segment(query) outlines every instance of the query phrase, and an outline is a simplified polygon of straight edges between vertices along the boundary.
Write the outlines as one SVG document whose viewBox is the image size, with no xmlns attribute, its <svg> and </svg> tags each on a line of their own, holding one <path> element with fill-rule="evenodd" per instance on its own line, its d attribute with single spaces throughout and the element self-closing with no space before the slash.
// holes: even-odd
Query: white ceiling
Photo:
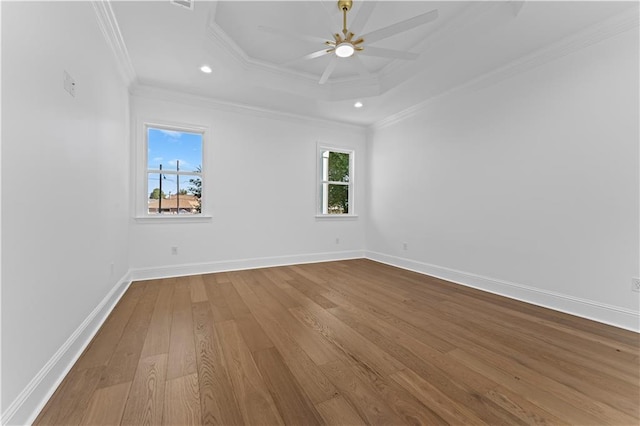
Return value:
<svg viewBox="0 0 640 426">
<path fill-rule="evenodd" d="M 436 21 L 378 42 L 373 45 L 420 53 L 416 61 L 396 60 L 360 56 L 371 76 L 362 77 L 348 58 L 339 60 L 335 71 L 324 86 L 317 83 L 331 57 L 327 56 L 286 65 L 282 64 L 323 48 L 322 44 L 285 38 L 261 31 L 258 27 L 267 26 L 330 39 L 332 33 L 341 31 L 342 18 L 335 1 L 196 1 L 192 11 L 164 1 L 115 2 L 111 4 L 139 85 L 160 87 L 223 101 L 363 125 L 371 124 L 544 48 L 611 17 L 637 7 L 636 2 L 567 2 L 509 1 L 496 2 L 424 1 L 379 1 L 362 31 L 366 33 L 435 9 L 440 13 Z M 354 0 L 354 6 L 348 16 L 349 23 L 357 17 L 361 2 Z M 211 65 L 213 73 L 204 75 L 198 68 L 205 63 Z M 358 110 L 352 107 L 357 99 L 366 105 Z"/>
</svg>

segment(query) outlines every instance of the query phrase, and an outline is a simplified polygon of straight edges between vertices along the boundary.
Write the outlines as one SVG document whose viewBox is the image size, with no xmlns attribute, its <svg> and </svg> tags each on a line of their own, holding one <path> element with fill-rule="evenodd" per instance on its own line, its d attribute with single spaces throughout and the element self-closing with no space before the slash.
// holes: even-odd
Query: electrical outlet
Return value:
<svg viewBox="0 0 640 426">
<path fill-rule="evenodd" d="M 639 292 L 640 292 L 640 278 L 632 278 L 632 291 Z"/>
<path fill-rule="evenodd" d="M 408 243 L 404 242 L 403 243 L 403 250 L 406 251 L 408 250 Z"/>
<path fill-rule="evenodd" d="M 113 276 L 114 274 L 115 269 L 115 265 L 113 261 L 110 265 L 110 275 Z"/>
<path fill-rule="evenodd" d="M 335 239 L 335 244 L 339 244 L 340 243 L 340 239 L 338 238 Z"/>
<path fill-rule="evenodd" d="M 171 254 L 173 255 L 177 255 L 178 253 L 178 247 L 174 246 L 172 247 L 171 248 Z"/>
</svg>

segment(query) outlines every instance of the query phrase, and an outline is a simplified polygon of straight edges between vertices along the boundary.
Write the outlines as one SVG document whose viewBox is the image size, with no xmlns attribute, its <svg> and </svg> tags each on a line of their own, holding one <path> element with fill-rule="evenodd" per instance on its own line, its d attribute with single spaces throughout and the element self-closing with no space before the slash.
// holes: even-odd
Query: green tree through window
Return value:
<svg viewBox="0 0 640 426">
<path fill-rule="evenodd" d="M 351 186 L 352 182 L 352 152 L 348 152 L 328 149 L 320 149 L 321 161 L 321 176 L 320 213 L 327 215 L 352 214 L 352 190 Z"/>
<path fill-rule="evenodd" d="M 161 196 L 164 200 L 166 197 L 166 195 L 163 190 L 162 193 L 159 188 L 154 188 L 149 197 L 151 199 L 159 199 Z"/>
<path fill-rule="evenodd" d="M 329 152 L 328 165 L 328 180 L 334 182 L 349 182 L 349 153 Z M 332 212 L 345 214 L 349 214 L 349 186 L 340 184 L 328 184 L 328 209 Z"/>
<path fill-rule="evenodd" d="M 199 176 L 195 178 L 191 178 L 189 181 L 190 186 L 189 187 L 189 192 L 197 198 L 198 204 L 196 208 L 197 212 L 201 214 L 202 206 L 201 202 L 202 190 L 202 180 Z M 200 173 L 203 171 L 200 165 L 196 169 L 197 172 Z"/>
<path fill-rule="evenodd" d="M 189 129 L 158 125 L 145 124 L 146 143 L 147 181 L 147 189 L 149 196 L 146 208 L 146 215 L 193 215 L 202 213 L 202 172 L 204 131 L 197 128 Z"/>
</svg>

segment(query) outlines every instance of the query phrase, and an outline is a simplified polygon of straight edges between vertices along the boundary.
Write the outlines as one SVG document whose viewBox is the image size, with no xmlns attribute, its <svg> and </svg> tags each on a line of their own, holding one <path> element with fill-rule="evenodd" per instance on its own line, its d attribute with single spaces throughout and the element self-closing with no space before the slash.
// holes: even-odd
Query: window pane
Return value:
<svg viewBox="0 0 640 426">
<path fill-rule="evenodd" d="M 148 160 L 147 169 L 159 169 L 168 170 L 177 171 L 178 167 L 180 171 L 201 171 L 202 157 L 202 134 L 155 128 L 149 127 L 147 136 Z"/>
<path fill-rule="evenodd" d="M 329 152 L 328 167 L 328 180 L 338 182 L 349 182 L 349 159 L 350 155 L 347 153 Z"/>
<path fill-rule="evenodd" d="M 196 214 L 201 213 L 201 178 L 197 176 L 151 173 L 148 173 L 148 214 Z"/>
<path fill-rule="evenodd" d="M 349 214 L 349 185 L 331 184 L 323 184 L 322 186 L 323 214 Z"/>
</svg>

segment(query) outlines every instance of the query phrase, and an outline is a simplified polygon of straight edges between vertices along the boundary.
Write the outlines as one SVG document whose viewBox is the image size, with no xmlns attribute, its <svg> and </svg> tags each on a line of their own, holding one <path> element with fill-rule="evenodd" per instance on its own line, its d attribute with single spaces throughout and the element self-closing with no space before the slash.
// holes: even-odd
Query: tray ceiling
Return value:
<svg viewBox="0 0 640 426">
<path fill-rule="evenodd" d="M 371 75 L 362 77 L 348 58 L 339 59 L 335 71 L 325 85 L 317 84 L 330 56 L 288 64 L 290 60 L 324 48 L 311 42 L 285 38 L 260 31 L 261 25 L 329 39 L 341 28 L 341 14 L 333 1 L 240 1 L 212 2 L 196 0 L 191 10 L 176 6 L 167 1 L 142 1 L 112 2 L 111 7 L 136 76 L 136 85 L 159 87 L 217 100 L 356 124 L 369 125 L 533 53 L 604 21 L 637 9 L 637 4 L 630 2 L 522 2 L 396 1 L 378 2 L 362 31 L 367 32 L 437 9 L 440 17 L 435 21 L 379 42 L 374 46 L 416 52 L 421 56 L 415 61 L 362 57 L 362 62 Z M 348 18 L 351 23 L 357 15 L 362 3 L 356 0 Z M 213 68 L 212 74 L 204 74 L 198 68 L 205 63 Z M 353 109 L 354 101 L 363 101 L 364 108 Z"/>
</svg>

